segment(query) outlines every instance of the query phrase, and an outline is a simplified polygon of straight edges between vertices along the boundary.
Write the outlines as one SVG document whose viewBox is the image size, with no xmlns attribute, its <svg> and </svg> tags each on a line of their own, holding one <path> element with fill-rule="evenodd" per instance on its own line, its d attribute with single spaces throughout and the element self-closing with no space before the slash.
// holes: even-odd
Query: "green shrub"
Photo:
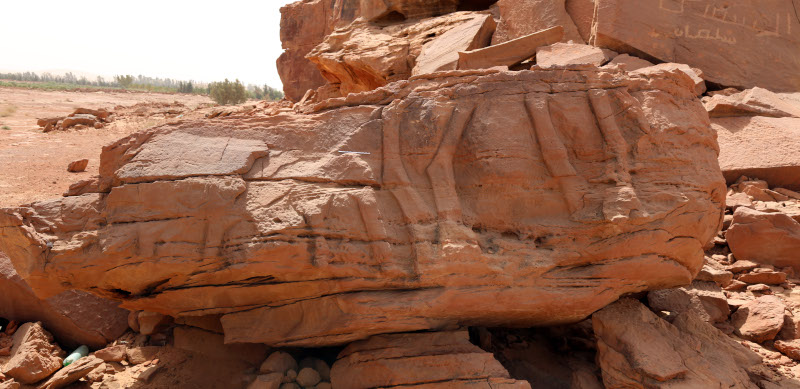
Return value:
<svg viewBox="0 0 800 389">
<path fill-rule="evenodd" d="M 247 92 L 243 84 L 238 79 L 234 82 L 230 82 L 227 78 L 222 82 L 210 83 L 210 95 L 213 100 L 219 104 L 223 105 L 234 104 L 238 104 L 247 100 Z"/>
</svg>

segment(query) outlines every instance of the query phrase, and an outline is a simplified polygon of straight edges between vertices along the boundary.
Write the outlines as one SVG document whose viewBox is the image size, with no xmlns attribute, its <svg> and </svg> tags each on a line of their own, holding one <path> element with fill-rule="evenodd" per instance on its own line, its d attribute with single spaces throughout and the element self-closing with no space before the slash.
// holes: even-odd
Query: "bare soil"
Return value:
<svg viewBox="0 0 800 389">
<path fill-rule="evenodd" d="M 0 208 L 16 206 L 27 203 L 60 197 L 71 184 L 98 174 L 100 152 L 103 146 L 136 131 L 165 123 L 171 120 L 163 115 L 149 115 L 119 120 L 100 129 L 88 128 L 43 133 L 36 123 L 38 118 L 65 116 L 73 112 L 76 108 L 105 109 L 113 110 L 116 105 L 129 106 L 139 103 L 171 103 L 177 101 L 193 109 L 213 103 L 208 97 L 195 95 L 98 91 L 94 92 L 52 91 L 12 88 L 0 88 Z M 69 162 L 88 158 L 89 165 L 86 171 L 81 173 L 69 173 L 66 169 Z M 203 113 L 194 111 L 181 118 L 202 117 Z"/>
</svg>

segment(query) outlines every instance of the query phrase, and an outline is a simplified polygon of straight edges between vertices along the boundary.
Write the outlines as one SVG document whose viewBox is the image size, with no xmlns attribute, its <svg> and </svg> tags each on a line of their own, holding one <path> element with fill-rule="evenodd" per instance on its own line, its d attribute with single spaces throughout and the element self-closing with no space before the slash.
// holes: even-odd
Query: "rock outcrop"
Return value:
<svg viewBox="0 0 800 389">
<path fill-rule="evenodd" d="M 71 349 L 85 344 L 93 348 L 102 348 L 109 342 L 119 337 L 128 328 L 127 321 L 128 311 L 118 307 L 119 302 L 101 298 L 84 291 L 67 290 L 43 300 L 39 299 L 27 283 L 16 271 L 7 256 L 0 251 L 0 317 L 21 322 L 40 321 L 53 334 L 60 344 Z"/>
<path fill-rule="evenodd" d="M 103 149 L 98 192 L 1 211 L 0 244 L 35 291 L 44 298 L 74 288 L 121 300 L 125 307 L 176 316 L 221 315 L 226 341 L 306 346 L 341 344 L 378 334 L 443 328 L 453 324 L 525 326 L 577 322 L 625 293 L 688 284 L 703 266 L 703 250 L 721 223 L 725 190 L 716 160 L 717 147 L 704 107 L 694 96 L 692 80 L 680 70 L 633 76 L 619 70 L 562 70 L 501 72 L 495 70 L 442 73 L 319 104 L 316 113 L 258 118 L 228 118 L 170 124 L 125 138 Z"/>
<path fill-rule="evenodd" d="M 612 50 L 654 58 L 666 62 L 684 63 L 702 70 L 707 81 L 730 87 L 749 88 L 757 86 L 776 91 L 800 91 L 800 28 L 797 6 L 790 0 L 773 0 L 765 1 L 747 0 L 729 4 L 717 1 L 700 1 L 668 0 L 643 2 L 636 0 L 596 0 L 596 11 L 594 21 L 592 43 Z M 754 56 L 755 51 L 764 53 Z M 759 50 L 766 47 L 770 50 Z"/>
</svg>

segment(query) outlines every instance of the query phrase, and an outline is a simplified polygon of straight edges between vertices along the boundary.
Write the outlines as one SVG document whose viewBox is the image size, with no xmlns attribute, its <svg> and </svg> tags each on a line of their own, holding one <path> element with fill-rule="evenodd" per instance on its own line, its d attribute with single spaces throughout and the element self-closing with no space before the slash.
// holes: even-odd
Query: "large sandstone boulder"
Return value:
<svg viewBox="0 0 800 389">
<path fill-rule="evenodd" d="M 717 131 L 721 150 L 720 157 L 720 164 L 728 184 L 733 184 L 742 176 L 757 177 L 768 182 L 774 186 L 800 191 L 800 111 L 800 103 L 793 94 L 777 94 L 761 88 L 754 88 L 728 96 L 720 94 L 705 99 L 704 103 L 712 119 L 712 126 Z"/>
<path fill-rule="evenodd" d="M 762 212 L 745 207 L 740 207 L 735 211 L 731 225 L 725 234 L 728 244 L 735 257 L 740 260 L 745 260 L 774 265 L 778 267 L 785 267 L 790 266 L 800 272 L 800 223 L 783 213 L 772 213 Z"/>
<path fill-rule="evenodd" d="M 622 52 L 644 54 L 662 61 L 684 63 L 702 70 L 706 80 L 720 85 L 744 88 L 758 86 L 775 91 L 800 91 L 800 20 L 796 3 L 791 0 L 743 0 L 732 2 L 718 0 L 706 1 L 672 0 L 596 0 L 596 10 L 593 28 L 593 44 Z"/>
<path fill-rule="evenodd" d="M 679 314 L 671 324 L 657 316 L 645 306 L 633 299 L 623 299 L 594 314 L 592 320 L 597 339 L 597 361 L 601 368 L 605 387 L 610 389 L 621 388 L 743 388 L 754 389 L 758 388 L 750 381 L 747 369 L 761 362 L 761 358 L 709 324 L 691 311 Z"/>
<path fill-rule="evenodd" d="M 331 382 L 335 387 L 354 389 L 387 388 L 404 388 L 413 385 L 438 385 L 455 388 L 531 389 L 529 382 L 513 380 L 507 371 L 491 354 L 470 343 L 468 333 L 464 331 L 449 332 L 379 335 L 366 340 L 352 343 L 341 352 L 331 371 Z"/>
<path fill-rule="evenodd" d="M 39 299 L 31 288 L 17 272 L 6 255 L 0 251 L 0 317 L 21 322 L 40 321 L 55 337 L 58 342 L 68 348 L 75 348 L 83 344 L 93 348 L 101 348 L 124 333 L 128 329 L 127 320 L 128 311 L 118 307 L 119 302 L 99 297 L 85 291 L 68 290 L 43 300 Z"/>
<path fill-rule="evenodd" d="M 714 237 L 722 219 L 726 189 L 716 161 L 717 148 L 706 111 L 694 95 L 692 80 L 680 70 L 633 76 L 618 70 L 559 69 L 548 71 L 501 72 L 496 70 L 441 72 L 319 104 L 315 113 L 178 122 L 136 133 L 104 148 L 101 160 L 100 193 L 91 193 L 0 212 L 0 248 L 8 253 L 20 273 L 43 298 L 74 287 L 121 300 L 125 307 L 177 316 L 221 315 L 226 341 L 301 346 L 338 345 L 378 334 L 444 328 L 453 324 L 514 327 L 577 322 L 626 293 L 688 284 L 703 266 L 703 247 Z"/>
</svg>

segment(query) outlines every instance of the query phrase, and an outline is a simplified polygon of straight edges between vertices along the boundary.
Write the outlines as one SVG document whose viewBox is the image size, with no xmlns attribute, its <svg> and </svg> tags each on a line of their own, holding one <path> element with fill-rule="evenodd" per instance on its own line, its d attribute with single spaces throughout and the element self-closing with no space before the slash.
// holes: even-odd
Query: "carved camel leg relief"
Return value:
<svg viewBox="0 0 800 389">
<path fill-rule="evenodd" d="M 460 141 L 473 116 L 475 109 L 474 104 L 455 107 L 449 103 L 437 117 L 437 128 L 446 128 L 445 132 L 433 159 L 426 169 L 432 187 L 439 220 L 439 240 L 443 243 L 449 241 L 468 241 L 472 243 L 477 243 L 475 233 L 470 229 L 463 225 L 462 210 L 460 200 L 456 188 L 453 160 Z"/>
<path fill-rule="evenodd" d="M 632 210 L 639 209 L 641 205 L 634 190 L 630 173 L 631 169 L 629 155 L 630 147 L 623 136 L 619 126 L 616 121 L 617 114 L 614 110 L 611 101 L 610 91 L 604 90 L 591 90 L 587 93 L 604 139 L 615 160 L 614 164 L 609 167 L 609 176 L 616 184 L 616 188 L 611 188 L 607 191 L 603 206 L 603 212 L 606 219 L 611 221 L 628 219 Z"/>
<path fill-rule="evenodd" d="M 526 97 L 526 107 L 532 120 L 533 131 L 538 142 L 542 157 L 551 176 L 557 179 L 564 195 L 568 208 L 574 217 L 585 206 L 583 198 L 588 190 L 588 185 L 585 179 L 577 173 L 570 161 L 567 149 L 559 137 L 552 122 L 549 110 L 548 96 L 540 94 L 533 94 Z"/>
</svg>

